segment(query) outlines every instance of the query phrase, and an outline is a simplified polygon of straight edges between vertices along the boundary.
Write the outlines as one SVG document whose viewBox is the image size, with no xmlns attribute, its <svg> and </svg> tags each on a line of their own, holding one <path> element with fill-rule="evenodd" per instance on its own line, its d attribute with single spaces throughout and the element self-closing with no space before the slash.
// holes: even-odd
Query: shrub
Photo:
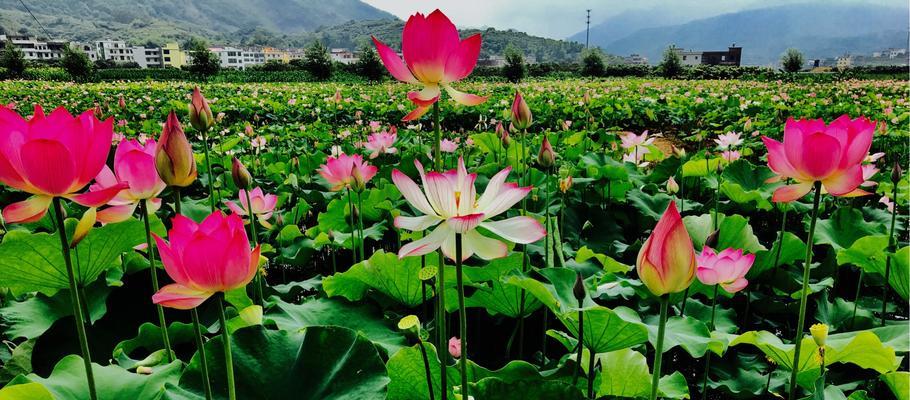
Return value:
<svg viewBox="0 0 910 400">
<path fill-rule="evenodd" d="M 314 77 L 319 80 L 328 80 L 332 74 L 333 66 L 329 56 L 327 48 L 317 40 L 312 43 L 305 51 L 303 65 L 304 69 Z"/>
<path fill-rule="evenodd" d="M 505 52 L 505 64 L 502 68 L 502 75 L 509 81 L 515 83 L 519 82 L 525 77 L 526 71 L 524 60 L 521 52 L 513 47 L 508 47 Z"/>
<path fill-rule="evenodd" d="M 216 55 L 208 49 L 206 43 L 201 40 L 191 40 L 188 48 L 192 59 L 187 69 L 200 79 L 206 79 L 218 73 L 221 68 L 220 61 Z"/>
<path fill-rule="evenodd" d="M 780 61 L 784 71 L 791 73 L 799 72 L 803 67 L 804 63 L 804 59 L 803 54 L 794 48 L 789 48 L 785 52 Z"/>
<path fill-rule="evenodd" d="M 61 64 L 64 69 L 70 76 L 74 80 L 78 82 L 83 82 L 91 80 L 93 77 L 94 71 L 93 64 L 87 55 L 81 50 L 72 46 L 65 46 L 62 58 Z"/>
<path fill-rule="evenodd" d="M 661 62 L 658 66 L 658 71 L 660 75 L 667 78 L 671 78 L 679 76 L 683 71 L 683 67 L 678 53 L 672 47 L 666 49 L 663 54 L 663 58 Z"/>
<path fill-rule="evenodd" d="M 13 78 L 18 78 L 23 76 L 26 68 L 26 61 L 23 53 L 20 49 L 13 45 L 12 41 L 7 41 L 4 47 L 2 55 L 0 58 L 0 66 L 6 69 L 6 75 Z"/>
<path fill-rule="evenodd" d="M 368 81 L 375 82 L 383 79 L 385 72 L 385 68 L 382 64 L 376 52 L 372 47 L 365 46 L 360 49 L 360 57 L 354 67 L 354 72 L 366 79 Z"/>
<path fill-rule="evenodd" d="M 582 67 L 581 74 L 584 76 L 600 77 L 605 75 L 605 67 L 602 55 L 598 49 L 587 51 L 587 52 L 582 61 Z"/>
</svg>

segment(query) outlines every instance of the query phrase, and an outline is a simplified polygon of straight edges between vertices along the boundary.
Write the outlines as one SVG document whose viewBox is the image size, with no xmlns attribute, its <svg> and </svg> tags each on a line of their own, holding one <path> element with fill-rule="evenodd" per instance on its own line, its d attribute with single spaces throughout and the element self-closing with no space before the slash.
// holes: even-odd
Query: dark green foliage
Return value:
<svg viewBox="0 0 910 400">
<path fill-rule="evenodd" d="M 23 52 L 13 45 L 11 41 L 7 41 L 4 47 L 2 54 L 0 57 L 0 67 L 5 68 L 9 76 L 15 78 L 21 77 L 25 71 L 26 67 L 26 61 Z"/>
<path fill-rule="evenodd" d="M 803 54 L 794 48 L 790 48 L 785 52 L 780 61 L 784 71 L 792 73 L 799 72 L 802 68 L 804 63 L 804 59 Z"/>
<path fill-rule="evenodd" d="M 221 69 L 220 62 L 216 55 L 209 50 L 205 42 L 201 40 L 192 39 L 187 47 L 192 58 L 191 62 L 188 66 L 188 70 L 201 79 L 205 79 L 218 73 Z"/>
<path fill-rule="evenodd" d="M 503 76 L 508 80 L 515 83 L 519 82 L 526 76 L 526 70 L 522 53 L 517 49 L 513 47 L 510 47 L 506 49 L 505 58 L 506 62 L 502 70 Z"/>
<path fill-rule="evenodd" d="M 330 78 L 332 74 L 333 65 L 329 57 L 328 50 L 319 40 L 315 41 L 306 49 L 303 64 L 303 68 L 318 80 L 326 80 Z"/>
<path fill-rule="evenodd" d="M 74 81 L 84 82 L 92 79 L 94 72 L 94 67 L 88 56 L 80 49 L 70 46 L 65 46 L 61 64 Z"/>
<path fill-rule="evenodd" d="M 374 82 L 382 80 L 386 70 L 382 64 L 375 50 L 369 46 L 363 46 L 360 51 L 360 56 L 358 61 L 354 67 L 356 73 L 369 81 Z"/>
<path fill-rule="evenodd" d="M 671 48 L 667 48 L 663 54 L 663 58 L 658 67 L 659 74 L 664 77 L 671 78 L 679 76 L 683 71 L 683 67 L 678 53 Z"/>
<path fill-rule="evenodd" d="M 603 59 L 601 53 L 598 49 L 595 49 L 587 52 L 582 61 L 582 76 L 591 76 L 596 77 L 605 75 L 605 68 Z"/>
</svg>

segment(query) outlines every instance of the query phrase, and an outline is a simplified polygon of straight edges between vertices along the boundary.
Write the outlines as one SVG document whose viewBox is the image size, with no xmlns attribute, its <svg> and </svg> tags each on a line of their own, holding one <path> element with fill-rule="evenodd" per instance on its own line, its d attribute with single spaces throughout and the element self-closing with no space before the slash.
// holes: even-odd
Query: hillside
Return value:
<svg viewBox="0 0 910 400">
<path fill-rule="evenodd" d="M 511 45 L 522 51 L 525 56 L 534 56 L 541 62 L 548 62 L 571 61 L 577 60 L 583 48 L 582 44 L 533 36 L 512 30 L 505 31 L 489 28 L 484 30 L 470 29 L 460 29 L 461 36 L 465 37 L 477 33 L 481 33 L 483 38 L 481 56 L 496 55 L 502 55 L 507 46 Z M 401 39 L 401 32 L 404 25 L 402 20 L 353 21 L 340 25 L 321 29 L 316 32 L 298 35 L 288 38 L 292 45 L 304 45 L 317 39 L 334 47 L 342 47 L 355 48 L 370 44 L 370 35 L 374 35 L 382 41 L 396 49 L 400 47 Z"/>
<path fill-rule="evenodd" d="M 743 63 L 753 65 L 776 65 L 780 56 L 787 48 L 794 47 L 800 50 L 809 58 L 834 57 L 845 53 L 864 54 L 887 47 L 906 47 L 908 19 L 907 10 L 880 6 L 812 3 L 740 11 L 674 25 L 656 26 L 633 30 L 629 28 L 623 36 L 614 31 L 592 27 L 591 42 L 610 53 L 624 55 L 635 53 L 643 54 L 654 62 L 659 61 L 663 50 L 671 44 L 688 49 L 705 50 L 722 50 L 734 42 L 743 48 Z"/>
<path fill-rule="evenodd" d="M 159 43 L 171 40 L 184 40 L 192 36 L 203 37 L 213 41 L 239 41 L 238 32 L 264 31 L 284 35 L 313 31 L 320 26 L 335 25 L 351 20 L 394 18 L 392 15 L 357 0 L 99 0 L 62 1 L 58 0 L 28 0 L 27 5 L 52 36 L 83 41 L 105 38 L 123 39 L 138 44 L 149 41 Z M 0 27 L 7 32 L 46 36 L 24 9 L 18 0 L 0 0 Z"/>
</svg>

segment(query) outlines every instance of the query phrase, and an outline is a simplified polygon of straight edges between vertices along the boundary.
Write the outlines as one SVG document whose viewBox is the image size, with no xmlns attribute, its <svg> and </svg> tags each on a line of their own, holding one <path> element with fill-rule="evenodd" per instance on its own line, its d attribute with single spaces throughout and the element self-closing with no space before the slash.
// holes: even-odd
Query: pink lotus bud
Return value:
<svg viewBox="0 0 910 400">
<path fill-rule="evenodd" d="M 168 186 L 186 187 L 193 183 L 198 175 L 192 149 L 175 114 L 172 110 L 169 114 L 159 139 L 155 155 L 155 166 L 160 177 Z"/>
<path fill-rule="evenodd" d="M 672 194 L 674 194 L 678 192 L 680 188 L 678 184 L 673 176 L 670 176 L 667 181 L 666 184 L 666 189 L 667 193 Z"/>
<path fill-rule="evenodd" d="M 696 264 L 695 252 L 689 235 L 674 202 L 671 201 L 649 237 L 642 246 L 637 258 L 637 269 L 640 279 L 651 292 L 657 296 L 683 291 L 690 286 L 695 276 Z"/>
<path fill-rule="evenodd" d="M 246 189 L 250 186 L 252 181 L 252 177 L 250 173 L 244 165 L 236 157 L 232 157 L 232 168 L 231 172 L 233 181 L 238 188 Z"/>
<path fill-rule="evenodd" d="M 538 162 L 540 166 L 546 169 L 551 168 L 554 164 L 555 166 L 556 156 L 555 152 L 550 143 L 547 136 L 545 134 L 538 156 Z"/>
<path fill-rule="evenodd" d="M 197 130 L 203 132 L 208 130 L 213 126 L 215 121 L 210 107 L 207 101 L 203 96 L 198 86 L 196 86 L 193 92 L 191 102 L 189 105 L 189 117 L 191 125 Z"/>
<path fill-rule="evenodd" d="M 513 127 L 518 130 L 525 130 L 533 123 L 533 115 L 528 105 L 519 91 L 516 91 L 511 111 L 511 122 Z"/>
<path fill-rule="evenodd" d="M 453 336 L 450 339 L 448 343 L 448 350 L 450 354 L 453 358 L 461 358 L 461 339 Z"/>
</svg>

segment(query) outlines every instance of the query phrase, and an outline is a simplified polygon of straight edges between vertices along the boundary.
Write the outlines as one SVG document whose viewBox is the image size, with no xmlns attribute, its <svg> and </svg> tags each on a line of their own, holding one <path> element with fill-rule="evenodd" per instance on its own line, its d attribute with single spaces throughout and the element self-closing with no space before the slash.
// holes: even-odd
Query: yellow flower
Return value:
<svg viewBox="0 0 910 400">
<path fill-rule="evenodd" d="M 819 347 L 824 347 L 828 335 L 829 327 L 825 324 L 814 324 L 809 329 L 812 336 L 814 340 Z"/>
</svg>

